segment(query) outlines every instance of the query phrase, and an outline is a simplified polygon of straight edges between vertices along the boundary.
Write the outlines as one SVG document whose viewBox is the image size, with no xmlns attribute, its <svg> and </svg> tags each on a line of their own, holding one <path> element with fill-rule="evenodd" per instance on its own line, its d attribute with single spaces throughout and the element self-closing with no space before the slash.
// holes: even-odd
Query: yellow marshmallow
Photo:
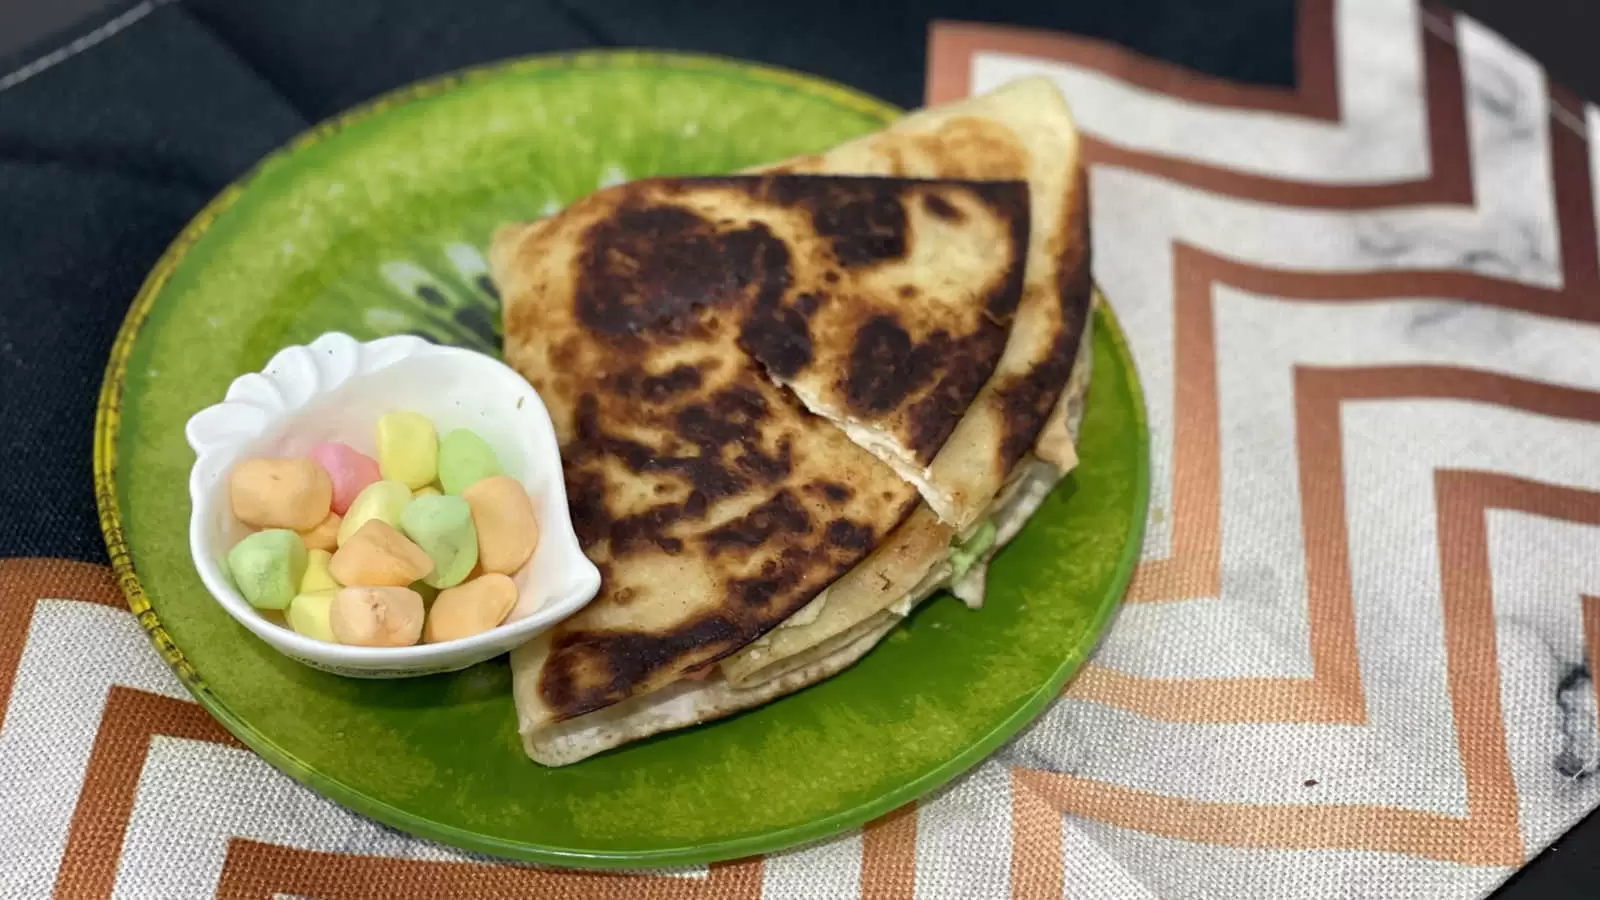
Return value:
<svg viewBox="0 0 1600 900">
<path fill-rule="evenodd" d="M 305 636 L 331 643 L 338 642 L 332 630 L 330 618 L 332 604 L 337 590 L 322 590 L 313 592 L 302 592 L 292 600 L 285 613 L 287 623 L 292 630 Z"/>
<path fill-rule="evenodd" d="M 410 412 L 393 412 L 380 417 L 376 427 L 376 454 L 383 479 L 402 482 L 410 489 L 419 489 L 432 483 L 437 478 L 438 440 L 433 424 L 425 416 Z"/>
<path fill-rule="evenodd" d="M 337 590 L 340 586 L 329 571 L 329 564 L 333 553 L 320 549 L 313 549 L 308 552 L 308 565 L 299 587 L 300 593 L 312 593 L 324 591 Z"/>
<path fill-rule="evenodd" d="M 419 498 L 427 496 L 439 496 L 443 493 L 436 485 L 429 484 L 413 491 L 413 498 Z"/>
<path fill-rule="evenodd" d="M 412 500 L 411 490 L 399 481 L 377 481 L 363 489 L 352 502 L 339 526 L 337 542 L 341 546 L 367 522 L 376 519 L 398 527 L 401 512 Z"/>
<path fill-rule="evenodd" d="M 385 522 L 373 518 L 365 524 L 331 556 L 329 571 L 340 584 L 348 586 L 387 586 L 404 587 L 430 574 L 433 568 L 432 560 L 423 550 Z"/>
</svg>

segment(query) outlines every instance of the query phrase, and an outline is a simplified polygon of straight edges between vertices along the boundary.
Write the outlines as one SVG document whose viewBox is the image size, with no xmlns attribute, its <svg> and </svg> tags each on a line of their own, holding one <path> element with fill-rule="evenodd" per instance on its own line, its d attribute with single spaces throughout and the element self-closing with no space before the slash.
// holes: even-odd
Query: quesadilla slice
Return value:
<svg viewBox="0 0 1600 900">
<path fill-rule="evenodd" d="M 869 317 L 844 317 L 838 330 L 796 284 L 776 276 L 782 259 L 803 261 L 791 278 L 846 277 L 838 250 L 801 203 L 775 203 L 774 191 L 716 179 L 639 189 L 646 206 L 673 205 L 712 225 L 692 239 L 664 241 L 659 212 L 641 217 L 622 192 L 598 194 L 545 221 L 503 230 L 491 251 L 491 269 L 506 301 L 506 357 L 545 397 L 560 436 L 580 539 L 605 576 L 601 595 L 582 612 L 511 654 L 520 731 L 529 757 L 548 765 L 566 764 L 638 738 L 728 715 L 828 677 L 864 655 L 920 601 L 945 585 L 967 585 L 1075 461 L 1069 431 L 1074 360 L 1080 363 L 1089 299 L 1086 201 L 1073 126 L 1055 89 L 1038 80 L 906 118 L 883 132 L 826 154 L 774 166 L 767 174 L 814 174 L 858 186 L 873 175 L 899 200 L 911 239 L 944 234 L 951 251 L 920 264 L 915 292 L 885 292 L 918 251 L 857 267 L 851 285 L 870 286 L 871 301 L 908 321 L 906 345 L 987 331 L 969 312 L 981 307 L 1006 340 L 963 389 L 971 399 L 941 403 L 943 440 L 916 441 L 911 412 L 940 378 L 925 376 L 894 405 L 852 409 L 842 379 Z M 977 185 L 1020 181 L 1027 183 L 1027 233 L 1018 298 L 1008 318 L 983 286 L 1015 270 L 993 262 L 1018 243 L 997 243 L 989 264 L 940 269 L 974 228 L 997 234 L 1016 222 Z M 717 445 L 684 436 L 683 427 L 727 417 L 717 398 L 748 391 L 760 396 L 759 415 L 734 411 L 735 438 Z M 783 364 L 795 341 L 760 341 L 746 329 L 754 322 L 781 337 L 798 335 L 797 315 L 811 344 L 801 366 Z M 930 183 L 959 216 L 907 199 Z M 859 216 L 848 228 L 857 238 L 892 233 Z M 849 524 L 849 549 L 828 542 L 837 518 Z M 922 287 L 942 280 L 944 309 L 928 301 Z"/>
<path fill-rule="evenodd" d="M 903 616 L 935 586 L 948 586 L 964 603 L 975 609 L 983 606 L 988 560 L 1014 537 L 1059 480 L 1076 465 L 1075 442 L 1092 367 L 1091 333 L 1087 327 L 1059 406 L 1066 446 L 1057 450 L 1068 455 L 1067 466 L 1041 461 L 1037 447 L 1020 461 L 980 521 L 963 535 L 938 522 L 927 507 L 919 507 L 861 565 L 828 587 L 796 614 L 719 664 L 720 672 L 735 685 L 752 686 L 801 667 L 814 649 L 825 646 L 881 614 L 891 612 Z"/>
<path fill-rule="evenodd" d="M 826 634 L 820 628 L 809 635 L 811 642 L 782 659 L 772 659 L 736 675 L 742 654 L 724 660 L 717 675 L 679 681 L 664 688 L 588 714 L 522 733 L 526 752 L 538 763 L 554 766 L 569 764 L 648 736 L 709 722 L 768 702 L 833 676 L 856 662 L 893 631 L 918 605 L 956 578 L 943 546 L 937 552 L 917 554 L 915 546 L 902 544 L 907 554 L 875 554 L 817 598 L 834 598 L 810 623 L 821 625 L 828 608 L 845 613 Z M 993 538 L 972 562 L 970 571 L 981 571 L 1041 505 L 1066 473 L 1030 455 L 1019 465 L 1005 502 L 992 511 Z M 527 647 L 512 651 L 514 689 L 519 699 L 532 690 L 537 674 Z M 1077 394 L 1072 405 L 1080 409 L 1089 378 L 1090 354 L 1078 355 L 1071 383 Z M 869 596 L 872 581 L 903 578 L 892 599 L 883 603 L 881 594 Z M 902 533 L 914 534 L 915 513 L 882 547 L 890 547 Z M 935 523 L 929 530 L 949 536 L 948 528 Z"/>
<path fill-rule="evenodd" d="M 916 506 L 917 489 L 826 421 L 809 414 L 779 384 L 804 385 L 821 397 L 867 380 L 874 397 L 895 396 L 872 410 L 883 433 L 916 434 L 931 458 L 998 361 L 1021 286 L 1025 247 L 1006 244 L 1027 232 L 1027 189 L 1021 182 L 968 184 L 884 178 L 754 177 L 647 180 L 596 193 L 549 220 L 503 231 L 490 252 L 505 303 L 506 357 L 540 392 L 557 426 L 578 536 L 605 576 L 600 597 L 534 643 L 544 649 L 533 722 L 567 719 L 657 689 L 719 660 L 784 620 L 865 556 Z M 940 350 L 913 372 L 899 358 L 857 358 L 886 326 L 913 343 L 919 358 Z M 923 225 L 918 211 L 930 205 L 963 210 L 964 227 Z"/>
<path fill-rule="evenodd" d="M 1090 295 L 1087 188 L 1075 126 L 1060 92 L 1044 78 L 1021 79 L 980 97 L 912 113 L 881 132 L 845 144 L 823 154 L 778 163 L 763 170 L 790 173 L 848 173 L 904 177 L 985 180 L 1025 179 L 1029 186 L 1031 225 L 1022 295 L 1003 355 L 993 373 L 929 466 L 923 495 L 940 520 L 964 531 L 980 519 L 1022 455 L 1037 442 L 1044 460 L 1060 466 L 1071 463 L 1062 451 L 1070 444 L 1052 412 L 1063 392 L 1087 317 Z"/>
<path fill-rule="evenodd" d="M 839 425 L 856 443 L 885 462 L 938 507 L 950 502 L 931 478 L 929 466 L 992 373 L 1004 350 L 1022 290 L 1030 226 L 1028 186 L 1022 181 L 956 182 L 869 178 L 769 176 L 757 182 L 758 197 L 802 212 L 817 236 L 819 282 L 802 283 L 806 269 L 799 269 L 790 296 L 754 313 L 743 325 L 740 345 L 811 411 Z"/>
</svg>

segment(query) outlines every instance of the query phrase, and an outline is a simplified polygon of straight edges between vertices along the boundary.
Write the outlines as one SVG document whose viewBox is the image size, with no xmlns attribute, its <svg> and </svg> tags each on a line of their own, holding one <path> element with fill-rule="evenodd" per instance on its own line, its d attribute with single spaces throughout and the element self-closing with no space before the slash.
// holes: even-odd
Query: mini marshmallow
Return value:
<svg viewBox="0 0 1600 900">
<path fill-rule="evenodd" d="M 424 630 L 424 639 L 430 643 L 459 639 L 490 630 L 502 622 L 516 603 L 518 594 L 514 582 L 507 576 L 492 572 L 455 587 L 441 591 L 428 614 Z"/>
<path fill-rule="evenodd" d="M 308 563 L 299 585 L 299 593 L 311 593 L 336 590 L 341 586 L 333 577 L 329 569 L 332 553 L 326 550 L 313 549 L 308 551 Z"/>
<path fill-rule="evenodd" d="M 361 491 L 381 478 L 378 463 L 370 457 L 360 453 L 344 443 L 332 442 L 322 442 L 310 449 L 310 457 L 326 471 L 332 483 L 332 509 L 341 516 L 345 515 L 350 506 Z"/>
<path fill-rule="evenodd" d="M 280 610 L 286 608 L 297 592 L 308 564 L 307 551 L 298 534 L 286 529 L 272 529 L 251 534 L 234 546 L 227 555 L 228 568 L 239 591 L 250 604 L 256 608 Z"/>
<path fill-rule="evenodd" d="M 383 521 L 392 526 L 398 525 L 401 512 L 412 500 L 412 493 L 404 484 L 394 481 L 377 481 L 365 488 L 351 504 L 341 523 L 337 537 L 338 544 L 342 546 L 362 525 L 371 520 Z"/>
<path fill-rule="evenodd" d="M 329 563 L 329 571 L 339 583 L 348 586 L 405 586 L 430 574 L 434 564 L 424 551 L 385 522 L 374 519 L 368 521 L 334 553 Z"/>
<path fill-rule="evenodd" d="M 438 463 L 439 481 L 444 493 L 458 495 L 468 487 L 484 479 L 503 473 L 493 450 L 481 437 L 467 429 L 456 429 L 447 433 L 440 439 Z"/>
<path fill-rule="evenodd" d="M 285 612 L 286 621 L 292 630 L 308 637 L 331 643 L 338 642 L 332 631 L 330 617 L 332 603 L 337 593 L 335 589 L 312 592 L 303 592 L 295 596 Z"/>
<path fill-rule="evenodd" d="M 332 484 L 326 472 L 312 460 L 304 458 L 271 459 L 256 458 L 240 461 L 229 475 L 230 506 L 235 517 L 248 526 L 266 529 L 310 530 L 323 521 L 331 508 Z"/>
<path fill-rule="evenodd" d="M 402 482 L 410 489 L 420 488 L 434 481 L 438 474 L 438 441 L 433 424 L 424 416 L 411 412 L 392 412 L 379 418 L 376 428 L 376 445 L 379 468 L 384 479 Z"/>
<path fill-rule="evenodd" d="M 401 532 L 423 550 L 432 561 L 434 571 L 423 579 L 426 584 L 440 588 L 450 588 L 462 582 L 477 562 L 478 546 L 471 510 L 467 502 L 460 497 L 442 495 L 415 498 L 403 511 L 401 517 Z"/>
<path fill-rule="evenodd" d="M 477 534 L 479 562 L 484 572 L 512 575 L 530 558 L 539 540 L 539 530 L 531 502 L 521 483 L 507 475 L 498 475 L 480 481 L 465 489 L 462 496 L 470 506 Z"/>
</svg>

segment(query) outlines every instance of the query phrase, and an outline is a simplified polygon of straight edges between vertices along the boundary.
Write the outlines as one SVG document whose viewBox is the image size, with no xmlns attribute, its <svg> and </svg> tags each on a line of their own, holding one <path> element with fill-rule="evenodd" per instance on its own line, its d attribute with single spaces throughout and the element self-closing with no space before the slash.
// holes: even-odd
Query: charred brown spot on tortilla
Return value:
<svg viewBox="0 0 1600 900">
<path fill-rule="evenodd" d="M 765 561 L 756 576 L 731 580 L 728 585 L 729 598 L 747 615 L 765 616 L 779 609 L 780 603 L 793 595 L 808 573 L 827 561 L 827 553 L 819 548 L 791 546 L 784 549 L 776 558 Z"/>
<path fill-rule="evenodd" d="M 702 539 L 705 549 L 713 556 L 730 551 L 758 547 L 776 537 L 788 535 L 803 535 L 811 529 L 811 520 L 806 510 L 792 492 L 785 489 L 743 515 L 707 532 Z"/>
<path fill-rule="evenodd" d="M 964 215 L 959 209 L 944 198 L 934 193 L 925 193 L 922 197 L 922 202 L 925 210 L 931 215 L 942 220 L 959 223 L 964 220 Z"/>
<path fill-rule="evenodd" d="M 566 480 L 569 506 L 576 534 L 581 544 L 591 546 L 604 539 L 610 529 L 610 520 L 605 500 L 606 490 L 604 479 L 596 473 L 568 469 Z"/>
<path fill-rule="evenodd" d="M 667 665 L 678 665 L 697 650 L 709 658 L 693 662 L 708 662 L 714 655 L 703 648 L 727 644 L 740 638 L 740 627 L 716 613 L 683 623 L 680 627 L 664 633 L 648 633 L 625 631 L 578 631 L 563 633 L 553 644 L 550 657 L 541 674 L 538 689 L 542 699 L 564 719 L 610 705 L 626 697 L 632 687 Z"/>
<path fill-rule="evenodd" d="M 652 545 L 669 554 L 675 554 L 682 551 L 683 543 L 681 539 L 664 533 L 669 527 L 683 519 L 703 516 L 708 505 L 705 493 L 694 491 L 682 503 L 657 505 L 639 513 L 619 518 L 611 523 L 608 534 L 611 542 L 611 552 L 616 556 L 626 555 Z"/>
<path fill-rule="evenodd" d="M 844 519 L 835 519 L 827 526 L 825 538 L 830 545 L 848 550 L 861 551 L 870 550 L 875 542 L 875 535 L 870 527 Z"/>
<path fill-rule="evenodd" d="M 985 327 L 965 339 L 948 343 L 942 358 L 942 374 L 928 391 L 908 408 L 906 419 L 906 444 L 918 460 L 925 463 L 931 460 L 949 437 L 970 404 L 987 379 L 982 361 L 995 358 L 1003 351 L 1007 335 L 999 328 Z"/>
<path fill-rule="evenodd" d="M 680 364 L 664 374 L 657 376 L 648 376 L 641 382 L 641 393 L 645 399 L 658 401 L 668 396 L 700 388 L 702 379 L 699 367 L 691 364 Z"/>
<path fill-rule="evenodd" d="M 930 379 L 950 343 L 946 331 L 936 331 L 920 343 L 914 343 L 908 333 L 891 315 L 881 314 L 870 318 L 857 331 L 843 378 L 845 396 L 852 409 L 862 414 L 878 414 L 891 410 Z"/>
<path fill-rule="evenodd" d="M 1003 439 L 1000 447 L 1001 461 L 1008 470 L 1035 441 L 1068 379 L 1089 313 L 1092 290 L 1090 244 L 1086 234 L 1082 244 L 1073 243 L 1063 248 L 1059 256 L 1061 325 L 1043 363 L 1032 368 L 1025 377 L 1016 379 L 998 390 L 1003 420 Z M 1080 171 L 1076 191 L 1076 205 L 1070 214 L 1080 218 L 1087 233 L 1087 186 L 1084 174 Z"/>
<path fill-rule="evenodd" d="M 788 248 L 764 224 L 754 223 L 727 231 L 690 210 L 670 205 L 627 206 L 588 228 L 584 235 L 574 302 L 577 319 L 595 332 L 613 336 L 647 335 L 656 339 L 696 333 L 697 320 L 708 307 L 727 306 L 749 301 L 775 303 L 787 289 L 791 280 Z"/>
<path fill-rule="evenodd" d="M 905 144 L 916 147 L 918 153 L 936 161 L 935 167 L 946 178 L 984 180 L 1005 180 L 1032 169 L 1029 154 L 1007 127 L 997 122 L 973 117 L 962 117 L 948 120 L 933 133 L 905 137 Z"/>
<path fill-rule="evenodd" d="M 984 308 L 993 323 L 1008 328 L 1012 322 L 1024 289 L 1027 256 L 1029 248 L 1031 206 L 1026 184 L 1021 181 L 981 185 L 976 188 L 979 195 L 1004 221 L 1009 223 L 1006 248 L 1009 258 L 1003 271 L 1007 274 L 990 292 L 985 300 Z"/>
<path fill-rule="evenodd" d="M 850 499 L 854 492 L 851 488 L 846 485 L 834 481 L 819 480 L 807 484 L 804 489 L 809 494 L 815 496 L 819 495 L 829 501 L 835 503 L 842 503 Z"/>
<path fill-rule="evenodd" d="M 800 315 L 809 318 L 815 314 L 825 297 L 815 292 L 806 292 L 798 295 L 794 302 L 793 307 Z"/>
<path fill-rule="evenodd" d="M 553 366 L 560 370 L 572 370 L 578 363 L 583 353 L 577 339 L 569 339 L 556 343 L 550 351 L 550 358 Z"/>
<path fill-rule="evenodd" d="M 825 282 L 829 284 L 837 284 L 841 277 L 838 271 L 830 269 L 824 273 L 823 277 Z"/>
<path fill-rule="evenodd" d="M 915 285 L 907 284 L 901 286 L 897 292 L 899 297 L 903 299 L 911 299 L 917 297 L 918 291 Z"/>
<path fill-rule="evenodd" d="M 908 247 L 908 217 L 901 200 L 904 191 L 903 184 L 889 179 L 865 177 L 837 177 L 822 179 L 775 175 L 757 189 L 781 205 L 799 207 L 808 213 L 817 234 L 828 241 L 835 259 L 846 268 L 862 267 L 904 257 Z"/>
<path fill-rule="evenodd" d="M 765 365 L 772 373 L 781 378 L 791 378 L 812 361 L 813 346 L 805 315 L 795 308 L 778 306 L 770 309 L 753 311 L 741 328 L 739 340 L 740 346 L 753 358 Z"/>
</svg>

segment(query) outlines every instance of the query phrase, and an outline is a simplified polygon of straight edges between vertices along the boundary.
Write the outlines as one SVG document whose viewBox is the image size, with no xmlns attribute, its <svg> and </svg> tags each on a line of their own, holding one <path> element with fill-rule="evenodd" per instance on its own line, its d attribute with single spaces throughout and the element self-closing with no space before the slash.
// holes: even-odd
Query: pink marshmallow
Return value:
<svg viewBox="0 0 1600 900">
<path fill-rule="evenodd" d="M 333 486 L 332 509 L 342 517 L 358 494 L 365 488 L 381 478 L 379 467 L 376 461 L 343 443 L 324 441 L 311 449 L 309 456 L 327 471 Z"/>
</svg>

